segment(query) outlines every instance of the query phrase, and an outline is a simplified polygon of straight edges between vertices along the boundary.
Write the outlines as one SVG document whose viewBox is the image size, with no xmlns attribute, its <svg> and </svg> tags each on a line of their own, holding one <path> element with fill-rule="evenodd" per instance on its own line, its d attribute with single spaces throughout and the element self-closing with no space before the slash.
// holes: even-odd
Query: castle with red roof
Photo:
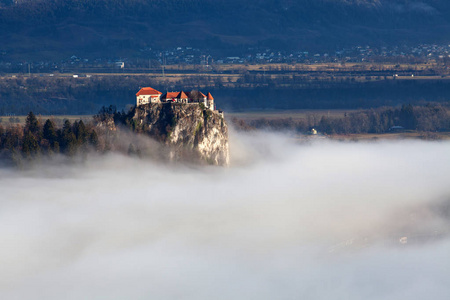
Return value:
<svg viewBox="0 0 450 300">
<path fill-rule="evenodd" d="M 140 89 L 136 96 L 137 106 L 143 105 L 149 103 L 161 103 L 168 102 L 183 103 L 187 104 L 192 103 L 203 103 L 205 107 L 215 111 L 214 99 L 209 91 L 206 95 L 199 91 L 194 90 L 189 92 L 179 91 L 181 92 L 167 92 L 163 94 L 160 92 L 150 87 L 145 87 Z"/>
</svg>

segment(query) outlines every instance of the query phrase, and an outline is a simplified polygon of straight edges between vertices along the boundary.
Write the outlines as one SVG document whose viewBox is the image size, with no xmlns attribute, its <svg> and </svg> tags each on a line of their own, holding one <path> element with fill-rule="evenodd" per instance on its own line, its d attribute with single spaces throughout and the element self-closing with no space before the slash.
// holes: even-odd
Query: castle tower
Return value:
<svg viewBox="0 0 450 300">
<path fill-rule="evenodd" d="M 214 99 L 211 94 L 212 93 L 208 92 L 207 97 L 207 104 L 209 108 L 209 109 L 214 110 Z"/>
</svg>

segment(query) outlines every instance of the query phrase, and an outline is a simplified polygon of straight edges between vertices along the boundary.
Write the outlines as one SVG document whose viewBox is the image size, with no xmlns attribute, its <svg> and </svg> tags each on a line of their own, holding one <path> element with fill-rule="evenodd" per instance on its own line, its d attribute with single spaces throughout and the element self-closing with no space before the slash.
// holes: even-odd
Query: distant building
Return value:
<svg viewBox="0 0 450 300">
<path fill-rule="evenodd" d="M 181 92 L 167 92 L 163 94 L 160 92 L 150 87 L 145 87 L 140 90 L 136 95 L 137 99 L 137 106 L 143 105 L 149 103 L 171 102 L 187 104 L 192 103 L 202 103 L 205 107 L 215 111 L 214 100 L 213 96 L 209 93 L 206 95 L 199 91 L 194 90 L 189 92 L 179 91 Z"/>
</svg>

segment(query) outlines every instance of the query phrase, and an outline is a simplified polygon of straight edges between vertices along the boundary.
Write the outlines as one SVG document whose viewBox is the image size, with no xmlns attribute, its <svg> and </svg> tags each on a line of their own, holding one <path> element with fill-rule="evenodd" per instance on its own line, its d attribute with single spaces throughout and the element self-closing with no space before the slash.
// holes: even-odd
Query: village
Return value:
<svg viewBox="0 0 450 300">
<path fill-rule="evenodd" d="M 208 109 L 215 111 L 214 99 L 210 92 L 206 95 L 199 91 L 193 90 L 189 92 L 179 91 L 181 92 L 167 92 L 163 94 L 159 91 L 153 88 L 149 87 L 142 87 L 136 95 L 136 105 L 139 106 L 144 105 L 150 103 L 167 103 L 167 102 L 188 104 L 195 103 L 200 103 L 204 105 Z"/>
</svg>

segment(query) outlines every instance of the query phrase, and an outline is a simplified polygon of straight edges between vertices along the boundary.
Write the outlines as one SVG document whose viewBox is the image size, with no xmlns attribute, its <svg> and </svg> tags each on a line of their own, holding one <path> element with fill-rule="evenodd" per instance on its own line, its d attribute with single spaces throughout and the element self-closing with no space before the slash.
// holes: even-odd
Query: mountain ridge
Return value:
<svg viewBox="0 0 450 300">
<path fill-rule="evenodd" d="M 177 46 L 186 46 L 211 49 L 221 52 L 232 52 L 243 47 L 270 47 L 276 49 L 332 49 L 358 44 L 381 45 L 434 43 L 447 43 L 450 32 L 450 4 L 442 0 L 425 0 L 419 1 L 397 0 L 303 0 L 299 1 L 285 0 L 256 0 L 243 3 L 236 0 L 225 1 L 221 0 L 99 0 L 95 1 L 73 0 L 9 1 L 2 0 L 0 4 L 0 38 L 4 41 L 0 50 L 8 54 L 3 59 L 52 59 L 74 54 L 85 57 L 132 57 L 143 56 L 139 49 L 150 48 L 162 49 Z"/>
</svg>

